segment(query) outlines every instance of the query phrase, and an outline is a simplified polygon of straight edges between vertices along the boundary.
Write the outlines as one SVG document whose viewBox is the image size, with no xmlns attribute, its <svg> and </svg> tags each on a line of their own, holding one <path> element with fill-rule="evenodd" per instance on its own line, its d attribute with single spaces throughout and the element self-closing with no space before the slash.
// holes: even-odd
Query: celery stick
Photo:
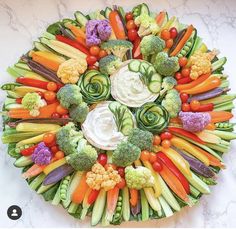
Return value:
<svg viewBox="0 0 236 229">
<path fill-rule="evenodd" d="M 141 200 L 141 207 L 142 217 L 142 221 L 145 221 L 149 219 L 149 205 L 147 199 L 143 190 L 140 190 Z"/>
</svg>

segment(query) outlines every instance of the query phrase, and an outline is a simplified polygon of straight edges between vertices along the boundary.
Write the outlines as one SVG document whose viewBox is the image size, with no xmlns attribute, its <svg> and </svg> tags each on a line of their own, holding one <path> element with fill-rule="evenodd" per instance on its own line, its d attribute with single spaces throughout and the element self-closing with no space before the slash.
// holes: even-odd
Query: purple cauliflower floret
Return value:
<svg viewBox="0 0 236 229">
<path fill-rule="evenodd" d="M 42 165 L 48 165 L 50 163 L 52 156 L 52 154 L 48 147 L 46 146 L 44 142 L 40 142 L 42 143 L 39 143 L 37 147 L 35 149 L 32 155 L 32 159 L 35 164 Z"/>
<path fill-rule="evenodd" d="M 102 41 L 104 41 L 108 40 L 111 34 L 111 27 L 108 20 L 107 19 L 103 20 L 98 20 L 92 19 L 94 20 L 89 20 L 86 25 L 86 44 L 89 46 L 95 45 L 99 45 Z"/>
<path fill-rule="evenodd" d="M 205 112 L 182 112 L 182 110 L 179 114 L 179 116 L 182 122 L 183 126 L 184 129 L 191 132 L 199 132 L 203 130 L 211 121 L 211 117 L 209 113 Z"/>
</svg>

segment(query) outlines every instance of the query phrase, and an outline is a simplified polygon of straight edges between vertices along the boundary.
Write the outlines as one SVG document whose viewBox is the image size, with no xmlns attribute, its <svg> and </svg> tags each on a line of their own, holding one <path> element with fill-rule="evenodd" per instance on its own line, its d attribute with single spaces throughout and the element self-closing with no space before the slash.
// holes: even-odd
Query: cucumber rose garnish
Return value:
<svg viewBox="0 0 236 229">
<path fill-rule="evenodd" d="M 140 129 L 149 131 L 153 133 L 159 133 L 164 129 L 166 128 L 169 122 L 170 117 L 168 112 L 164 107 L 153 102 L 149 102 L 138 108 L 136 112 L 136 116 L 137 124 Z"/>
</svg>

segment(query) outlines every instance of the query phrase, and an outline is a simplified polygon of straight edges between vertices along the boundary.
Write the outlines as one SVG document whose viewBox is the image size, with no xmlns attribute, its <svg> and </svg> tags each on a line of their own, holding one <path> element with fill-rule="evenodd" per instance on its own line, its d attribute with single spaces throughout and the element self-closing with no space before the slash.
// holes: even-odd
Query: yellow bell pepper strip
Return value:
<svg viewBox="0 0 236 229">
<path fill-rule="evenodd" d="M 177 152 L 173 149 L 171 148 L 165 149 L 167 148 L 160 147 L 160 151 L 164 152 L 176 166 L 183 174 L 184 175 L 186 176 L 187 175 L 191 176 L 190 166 L 188 162 Z"/>
<path fill-rule="evenodd" d="M 43 171 L 46 175 L 48 174 L 55 169 L 65 164 L 66 164 L 66 160 L 67 159 L 64 158 L 60 159 L 46 166 L 43 170 Z"/>
<path fill-rule="evenodd" d="M 181 138 L 173 136 L 171 140 L 171 144 L 177 148 L 184 150 L 185 150 L 192 155 L 201 161 L 206 165 L 209 166 L 209 159 L 207 157 L 194 147 L 193 146 L 192 144 Z"/>
</svg>

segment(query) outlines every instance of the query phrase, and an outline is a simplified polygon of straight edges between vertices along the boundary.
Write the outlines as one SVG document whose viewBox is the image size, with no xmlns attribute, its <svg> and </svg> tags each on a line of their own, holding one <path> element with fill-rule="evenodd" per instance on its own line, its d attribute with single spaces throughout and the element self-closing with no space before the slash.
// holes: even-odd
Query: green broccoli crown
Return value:
<svg viewBox="0 0 236 229">
<path fill-rule="evenodd" d="M 23 98 L 22 101 L 22 106 L 27 109 L 30 110 L 32 110 L 39 109 L 41 106 L 42 101 L 41 98 L 38 93 L 34 92 L 32 93 L 26 93 Z"/>
<path fill-rule="evenodd" d="M 125 55 L 127 51 L 133 48 L 133 46 L 131 42 L 126 40 L 109 40 L 109 41 L 102 43 L 101 48 L 105 50 L 110 54 L 112 54 L 118 57 L 122 60 Z"/>
<path fill-rule="evenodd" d="M 112 162 L 118 166 L 120 166 L 124 167 L 130 165 L 136 160 L 140 157 L 141 150 L 136 146 L 132 144 L 129 142 L 124 141 L 120 143 L 119 143 L 116 149 L 113 153 L 112 156 Z"/>
<path fill-rule="evenodd" d="M 181 100 L 179 94 L 179 93 L 176 89 L 172 89 L 168 91 L 165 97 L 162 101 L 161 105 L 166 108 L 167 112 L 168 111 L 171 118 L 177 117 L 179 112 L 181 109 Z"/>
<path fill-rule="evenodd" d="M 151 172 L 148 168 L 141 166 L 136 167 L 138 168 L 134 168 L 131 166 L 129 166 L 125 168 L 125 179 L 128 187 L 130 188 L 139 190 L 145 188 L 152 187 L 154 184 L 154 178 Z"/>
<path fill-rule="evenodd" d="M 89 171 L 96 162 L 97 158 L 97 151 L 91 145 L 87 145 L 87 141 L 85 139 L 81 139 L 78 144 L 77 153 L 74 153 L 68 156 L 67 158 L 67 162 L 76 170 L 83 171 Z"/>
<path fill-rule="evenodd" d="M 80 103 L 82 104 L 76 106 L 74 105 L 69 108 L 69 112 L 70 116 L 73 120 L 75 122 L 82 123 L 84 122 L 86 118 L 88 113 L 89 113 L 89 109 L 88 105 L 84 102 Z"/>
<path fill-rule="evenodd" d="M 57 93 L 57 98 L 60 102 L 60 104 L 64 107 L 68 109 L 70 106 L 75 105 L 79 105 L 82 101 L 82 93 L 81 95 L 79 86 L 72 84 L 66 84 L 64 87 L 60 88 L 60 89 Z"/>
<path fill-rule="evenodd" d="M 157 36 L 151 34 L 151 35 L 146 36 L 142 39 L 140 44 L 141 52 L 144 56 L 148 56 L 159 53 L 160 52 L 165 48 L 165 44 L 164 40 L 163 40 Z"/>
<path fill-rule="evenodd" d="M 162 85 L 162 90 L 160 91 L 160 95 L 162 95 L 167 91 L 173 89 L 175 85 L 176 87 L 177 83 L 177 82 L 175 78 L 171 76 L 167 76 L 163 78 Z"/>
<path fill-rule="evenodd" d="M 153 141 L 153 134 L 151 132 L 142 130 L 138 128 L 133 128 L 135 129 L 132 129 L 128 137 L 127 141 L 136 146 L 142 150 L 150 150 L 152 149 Z"/>
<path fill-rule="evenodd" d="M 174 75 L 174 73 L 178 71 L 180 67 L 178 62 L 178 58 L 176 57 L 169 57 L 167 53 L 165 52 L 161 52 L 157 54 L 153 64 L 155 68 L 158 73 L 164 76 L 170 76 Z"/>
<path fill-rule="evenodd" d="M 76 131 L 76 129 L 74 123 L 71 122 L 61 128 L 56 135 L 57 143 L 60 149 L 67 155 L 72 154 L 77 152 L 77 147 L 78 143 L 83 137 L 83 133 L 80 131 Z"/>
<path fill-rule="evenodd" d="M 121 59 L 118 57 L 111 54 L 109 55 L 108 55 L 100 59 L 99 64 L 99 69 L 101 73 L 110 75 L 114 73 L 120 66 L 122 63 Z"/>
</svg>

